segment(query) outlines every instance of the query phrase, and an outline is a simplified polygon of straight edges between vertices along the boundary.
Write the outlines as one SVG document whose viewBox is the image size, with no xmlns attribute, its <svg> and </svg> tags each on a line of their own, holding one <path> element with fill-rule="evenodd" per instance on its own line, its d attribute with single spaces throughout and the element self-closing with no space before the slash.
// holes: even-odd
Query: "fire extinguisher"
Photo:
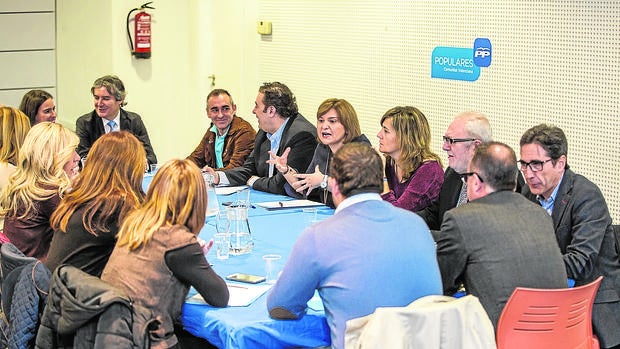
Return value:
<svg viewBox="0 0 620 349">
<path fill-rule="evenodd" d="M 141 10 L 148 9 L 156 9 L 150 6 L 152 1 L 144 4 L 137 8 L 132 9 L 127 16 L 127 33 L 132 54 L 137 58 L 151 58 L 151 14 Z M 131 14 L 136 11 L 141 11 L 134 16 L 134 26 L 135 48 L 132 39 L 130 31 L 130 20 Z"/>
</svg>

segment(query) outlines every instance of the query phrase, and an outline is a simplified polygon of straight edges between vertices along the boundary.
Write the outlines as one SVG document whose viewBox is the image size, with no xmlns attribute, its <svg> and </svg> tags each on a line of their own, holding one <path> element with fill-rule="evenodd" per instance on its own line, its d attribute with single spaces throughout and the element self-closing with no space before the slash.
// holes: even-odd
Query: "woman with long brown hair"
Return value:
<svg viewBox="0 0 620 349">
<path fill-rule="evenodd" d="M 207 204 L 206 188 L 200 169 L 190 160 L 169 160 L 157 171 L 149 188 L 143 205 L 129 213 L 120 228 L 117 244 L 105 268 L 101 279 L 122 290 L 138 304 L 151 310 L 161 321 L 161 326 L 154 335 L 152 347 L 163 348 L 175 347 L 179 341 L 174 333 L 174 323 L 180 318 L 182 306 L 191 286 L 198 291 L 207 303 L 217 307 L 226 307 L 229 297 L 228 289 L 224 280 L 213 271 L 205 257 L 205 251 L 211 247 L 212 242 L 202 247 L 197 236 L 204 224 Z"/>
<path fill-rule="evenodd" d="M 79 268 L 92 275 L 100 276 L 114 247 L 119 226 L 129 211 L 140 204 L 144 197 L 142 186 L 146 155 L 141 143 L 137 138 L 127 131 L 106 133 L 94 143 L 84 167 L 71 192 L 65 196 L 51 218 L 51 226 L 55 230 L 47 260 L 45 264 L 51 271 L 61 264 L 69 264 Z"/>
</svg>

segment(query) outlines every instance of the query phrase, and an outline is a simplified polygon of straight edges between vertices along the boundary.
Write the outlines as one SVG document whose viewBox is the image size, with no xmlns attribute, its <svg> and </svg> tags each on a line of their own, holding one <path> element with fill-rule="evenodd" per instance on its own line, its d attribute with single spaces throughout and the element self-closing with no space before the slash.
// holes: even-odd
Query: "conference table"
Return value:
<svg viewBox="0 0 620 349">
<path fill-rule="evenodd" d="M 312 298 L 305 316 L 297 320 L 276 320 L 269 317 L 266 303 L 267 291 L 247 306 L 229 306 L 225 308 L 216 308 L 206 304 L 194 301 L 196 291 L 192 289 L 188 298 L 183 307 L 182 321 L 186 330 L 196 336 L 207 339 L 211 343 L 219 348 L 311 348 L 329 346 L 331 342 L 329 331 L 320 299 Z M 248 210 L 248 219 L 254 245 L 252 253 L 244 255 L 232 256 L 225 260 L 216 259 L 215 247 L 206 256 L 216 273 L 223 277 L 235 273 L 243 273 L 257 275 L 265 275 L 265 263 L 262 256 L 268 254 L 278 254 L 282 256 L 281 266 L 283 266 L 295 241 L 305 227 L 314 222 L 332 216 L 335 211 L 325 206 L 318 207 L 315 213 L 299 208 L 293 208 L 270 210 L 261 207 L 259 203 L 270 202 L 285 202 L 293 198 L 248 189 L 250 193 L 251 206 Z M 208 217 L 199 237 L 209 241 L 216 232 L 214 217 Z M 217 195 L 221 211 L 225 209 L 222 203 L 234 202 L 236 193 L 226 195 Z M 254 286 L 226 280 L 228 284 L 237 287 Z"/>
</svg>

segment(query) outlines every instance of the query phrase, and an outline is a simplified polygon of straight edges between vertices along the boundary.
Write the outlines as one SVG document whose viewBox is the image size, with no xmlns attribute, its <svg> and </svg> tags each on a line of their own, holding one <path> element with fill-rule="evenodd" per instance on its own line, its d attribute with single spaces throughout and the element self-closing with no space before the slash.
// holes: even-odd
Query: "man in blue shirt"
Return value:
<svg viewBox="0 0 620 349">
<path fill-rule="evenodd" d="M 620 266 L 618 242 L 614 235 L 611 219 L 605 199 L 597 186 L 586 178 L 570 170 L 567 161 L 567 140 L 563 131 L 556 126 L 541 124 L 531 128 L 524 133 L 520 141 L 520 167 L 527 183 L 522 193 L 531 200 L 542 205 L 552 217 L 556 237 L 562 254 L 568 277 L 575 280 L 575 286 L 580 286 L 591 282 L 600 276 L 604 276 L 595 298 L 592 317 L 594 331 L 599 340 L 601 348 L 612 348 L 620 345 Z"/>
<path fill-rule="evenodd" d="M 365 143 L 347 143 L 336 152 L 330 166 L 329 183 L 337 210 L 333 216 L 306 229 L 296 242 L 279 279 L 268 296 L 267 305 L 271 317 L 282 319 L 295 319 L 305 315 L 306 305 L 317 289 L 322 298 L 331 335 L 332 348 L 343 348 L 346 321 L 373 313 L 377 307 L 394 307 L 405 306 L 418 298 L 442 292 L 440 275 L 435 252 L 434 242 L 427 226 L 419 216 L 382 200 L 380 196 L 383 186 L 382 162 L 378 153 Z"/>
</svg>

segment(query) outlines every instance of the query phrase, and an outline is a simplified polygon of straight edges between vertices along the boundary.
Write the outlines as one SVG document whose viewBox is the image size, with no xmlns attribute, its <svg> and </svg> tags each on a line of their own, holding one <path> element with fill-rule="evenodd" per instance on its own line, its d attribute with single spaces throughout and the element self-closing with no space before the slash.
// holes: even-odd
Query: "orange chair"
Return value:
<svg viewBox="0 0 620 349">
<path fill-rule="evenodd" d="M 575 349 L 599 349 L 598 341 L 592 330 L 592 308 L 596 292 L 603 277 L 601 276 L 589 284 L 574 288 L 558 289 L 548 289 L 516 288 L 507 302 L 498 322 L 497 333 L 497 349 L 527 348 L 532 349 L 547 349 L 552 348 Z"/>
</svg>

